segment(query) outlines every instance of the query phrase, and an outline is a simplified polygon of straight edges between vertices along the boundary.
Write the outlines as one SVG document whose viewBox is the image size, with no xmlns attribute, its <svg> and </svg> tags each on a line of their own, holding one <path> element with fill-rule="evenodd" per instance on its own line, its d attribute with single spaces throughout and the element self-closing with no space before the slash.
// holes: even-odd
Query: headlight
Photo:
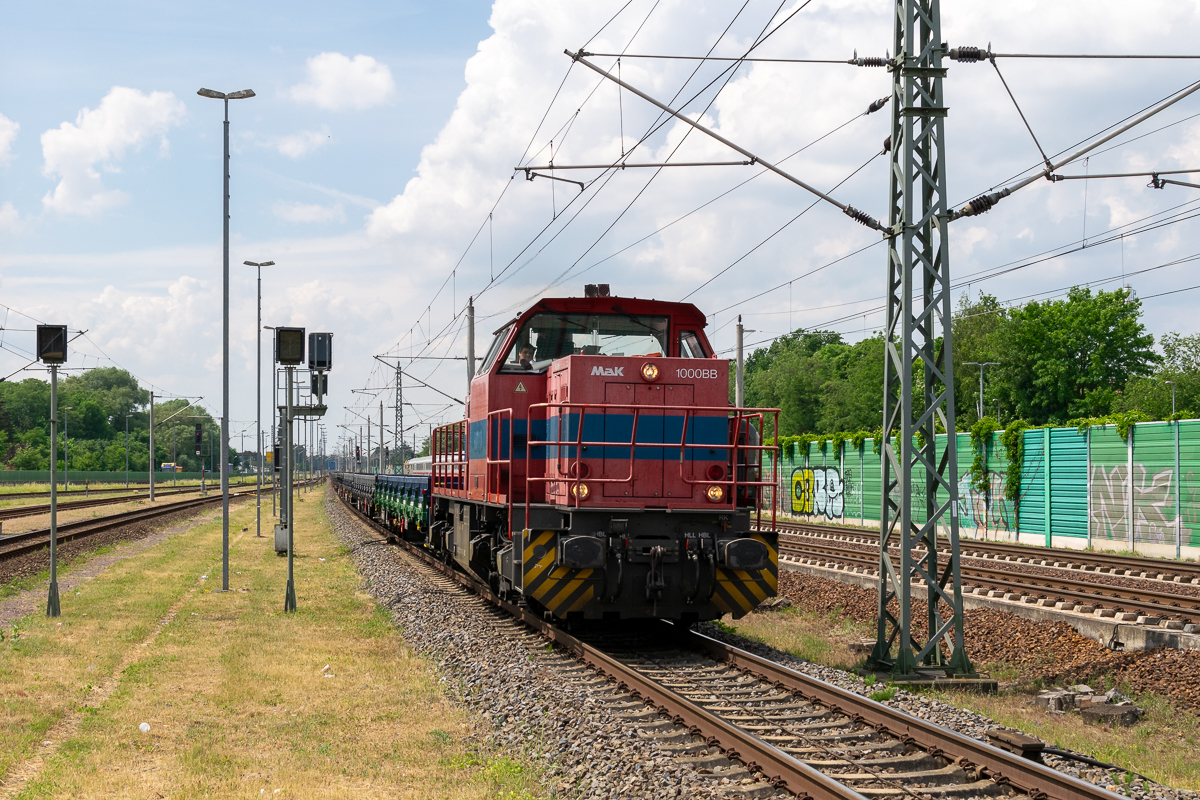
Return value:
<svg viewBox="0 0 1200 800">
<path fill-rule="evenodd" d="M 590 491 L 587 485 L 583 483 L 573 484 L 571 491 L 573 496 L 582 501 L 587 499 L 590 493 Z"/>
<path fill-rule="evenodd" d="M 659 368 L 655 364 L 647 362 L 641 366 L 641 376 L 647 381 L 655 381 L 659 376 Z"/>
<path fill-rule="evenodd" d="M 711 502 L 718 503 L 722 502 L 725 496 L 725 491 L 723 487 L 718 485 L 712 485 L 707 489 L 706 494 L 707 497 Z"/>
</svg>

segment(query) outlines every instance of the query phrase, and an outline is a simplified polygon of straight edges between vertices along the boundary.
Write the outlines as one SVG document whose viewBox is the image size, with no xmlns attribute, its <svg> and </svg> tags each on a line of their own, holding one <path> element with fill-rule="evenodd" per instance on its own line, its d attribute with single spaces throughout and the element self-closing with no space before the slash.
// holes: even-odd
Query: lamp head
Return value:
<svg viewBox="0 0 1200 800">
<path fill-rule="evenodd" d="M 228 99 L 244 99 L 254 97 L 255 93 L 249 89 L 232 92 L 227 95 Z"/>
<path fill-rule="evenodd" d="M 204 88 L 198 90 L 197 94 L 201 96 L 216 99 L 226 100 L 228 96 L 223 93 Z"/>
</svg>

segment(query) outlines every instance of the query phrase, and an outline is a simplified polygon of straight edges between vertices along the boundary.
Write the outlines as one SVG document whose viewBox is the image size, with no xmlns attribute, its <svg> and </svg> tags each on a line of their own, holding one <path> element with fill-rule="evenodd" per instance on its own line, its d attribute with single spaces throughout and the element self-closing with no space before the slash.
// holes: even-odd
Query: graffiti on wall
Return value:
<svg viewBox="0 0 1200 800">
<path fill-rule="evenodd" d="M 1175 505 L 1174 468 L 1169 468 L 1150 475 L 1144 465 L 1135 463 L 1133 471 L 1133 511 L 1135 539 L 1139 542 L 1162 543 L 1173 543 L 1175 539 Z M 1110 467 L 1093 464 L 1091 471 L 1091 516 L 1089 522 L 1094 537 L 1117 540 L 1129 540 L 1129 499 L 1128 466 L 1123 464 Z M 1189 485 L 1194 476 L 1189 473 Z"/>
<path fill-rule="evenodd" d="M 791 476 L 790 509 L 792 513 L 806 515 L 820 515 L 829 518 L 842 517 L 844 513 L 844 499 L 845 489 L 841 475 L 837 467 L 805 467 L 794 469 Z"/>
<path fill-rule="evenodd" d="M 1005 472 L 989 471 L 990 486 L 987 493 L 981 492 L 974 486 L 969 473 L 965 474 L 958 483 L 960 527 L 1012 531 L 1015 525 L 1015 515 L 1012 503 L 1004 496 Z"/>
</svg>

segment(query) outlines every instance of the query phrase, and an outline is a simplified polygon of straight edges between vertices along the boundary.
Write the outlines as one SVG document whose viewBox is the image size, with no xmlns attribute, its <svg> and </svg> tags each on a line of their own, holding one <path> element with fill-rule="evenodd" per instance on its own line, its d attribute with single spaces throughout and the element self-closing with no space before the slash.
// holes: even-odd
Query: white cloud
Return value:
<svg viewBox="0 0 1200 800">
<path fill-rule="evenodd" d="M 181 121 L 186 111 L 185 105 L 169 92 L 153 92 L 147 95 L 135 89 L 117 86 L 112 88 L 95 110 L 87 108 L 80 110 L 74 123 L 66 122 L 43 133 L 41 138 L 44 160 L 43 175 L 60 178 L 58 185 L 42 199 L 45 207 L 59 212 L 88 215 L 95 214 L 127 202 L 129 197 L 123 192 L 104 189 L 98 167 L 108 172 L 119 172 L 118 163 L 128 150 L 139 150 L 150 138 L 164 137 L 167 130 Z"/>
<path fill-rule="evenodd" d="M 19 123 L 17 123 L 0 114 L 0 166 L 6 165 L 13 159 L 12 146 L 20 127 Z"/>
<path fill-rule="evenodd" d="M 306 223 L 345 222 L 344 210 L 340 203 L 329 207 L 316 204 L 292 203 L 278 202 L 273 207 L 273 212 L 276 217 L 287 222 L 296 223 Z"/>
<path fill-rule="evenodd" d="M 324 128 L 320 131 L 301 131 L 295 134 L 273 138 L 270 143 L 280 154 L 293 159 L 298 159 L 310 154 L 328 142 L 330 138 L 328 130 Z"/>
<path fill-rule="evenodd" d="M 383 104 L 395 91 L 395 83 L 388 67 L 369 56 L 358 54 L 352 59 L 337 52 L 324 52 L 307 60 L 308 77 L 305 82 L 292 87 L 289 92 L 292 99 L 302 103 L 310 103 L 320 108 L 333 111 L 352 109 L 361 110 Z"/>
<path fill-rule="evenodd" d="M 0 231 L 9 230 L 7 231 L 16 230 L 19 220 L 19 214 L 17 210 L 11 202 L 4 202 L 0 207 Z"/>
</svg>

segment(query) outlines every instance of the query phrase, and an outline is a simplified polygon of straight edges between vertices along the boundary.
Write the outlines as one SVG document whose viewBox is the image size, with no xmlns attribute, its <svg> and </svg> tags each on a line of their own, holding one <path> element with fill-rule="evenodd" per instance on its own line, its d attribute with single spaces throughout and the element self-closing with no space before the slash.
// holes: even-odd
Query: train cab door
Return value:
<svg viewBox="0 0 1200 800">
<path fill-rule="evenodd" d="M 664 443 L 664 412 L 653 408 L 665 405 L 663 386 L 651 384 L 609 383 L 606 387 L 605 402 L 625 404 L 626 408 L 610 408 L 605 411 L 604 441 L 627 444 L 633 440 L 635 414 L 631 404 L 637 406 L 637 421 L 636 442 L 642 445 Z M 632 455 L 632 482 L 615 482 L 604 484 L 604 497 L 663 498 L 664 448 L 640 446 L 632 449 L 627 446 L 607 446 L 604 460 L 604 478 L 619 479 L 630 476 Z"/>
</svg>

